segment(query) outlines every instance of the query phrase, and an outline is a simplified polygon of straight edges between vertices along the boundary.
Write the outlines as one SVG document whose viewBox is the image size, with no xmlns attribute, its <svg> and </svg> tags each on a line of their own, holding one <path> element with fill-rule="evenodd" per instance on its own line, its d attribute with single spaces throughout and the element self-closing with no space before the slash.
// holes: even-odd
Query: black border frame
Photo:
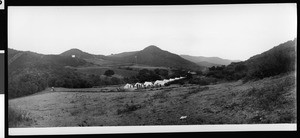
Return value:
<svg viewBox="0 0 300 138">
<path fill-rule="evenodd" d="M 259 1 L 251 0 L 237 1 L 232 0 L 228 1 L 216 0 L 204 0 L 200 1 L 194 0 L 169 0 L 165 1 L 159 0 L 150 0 L 146 1 L 136 0 L 89 0 L 5 0 L 4 10 L 0 10 L 0 50 L 4 50 L 5 58 L 5 72 L 9 71 L 8 70 L 7 62 L 8 34 L 8 6 L 129 6 L 133 6 L 152 5 L 156 6 L 163 5 L 196 5 L 235 4 L 259 4 L 282 3 L 297 3 L 297 13 L 298 11 L 298 2 L 295 0 L 263 0 Z M 8 116 L 7 112 L 8 108 L 8 98 L 7 93 L 8 83 L 7 85 L 8 74 L 5 74 L 5 93 L 4 91 L 5 99 L 4 103 L 5 109 L 5 125 L 4 136 L 7 137 L 54 137 L 52 136 L 59 137 L 88 137 L 111 136 L 127 136 L 131 137 L 134 136 L 138 137 L 147 136 L 153 137 L 162 136 L 168 136 L 172 137 L 179 136 L 179 137 L 186 136 L 197 136 L 222 137 L 231 136 L 242 137 L 244 136 L 255 137 L 259 136 L 264 137 L 272 136 L 289 137 L 296 137 L 298 130 L 298 119 L 297 122 L 297 131 L 253 131 L 247 132 L 243 131 L 235 132 L 185 132 L 167 133 L 146 133 L 112 134 L 88 134 L 84 135 L 80 134 L 68 135 L 37 135 L 15 136 L 8 136 Z M 298 104 L 298 98 L 297 101 Z"/>
</svg>

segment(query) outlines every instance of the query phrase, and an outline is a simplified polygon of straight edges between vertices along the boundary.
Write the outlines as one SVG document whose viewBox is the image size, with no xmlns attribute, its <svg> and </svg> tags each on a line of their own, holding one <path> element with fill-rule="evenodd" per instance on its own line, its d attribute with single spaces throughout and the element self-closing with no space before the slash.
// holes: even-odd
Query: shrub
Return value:
<svg viewBox="0 0 300 138">
<path fill-rule="evenodd" d="M 104 75 L 109 76 L 111 76 L 115 74 L 113 70 L 106 70 L 104 74 Z"/>
</svg>

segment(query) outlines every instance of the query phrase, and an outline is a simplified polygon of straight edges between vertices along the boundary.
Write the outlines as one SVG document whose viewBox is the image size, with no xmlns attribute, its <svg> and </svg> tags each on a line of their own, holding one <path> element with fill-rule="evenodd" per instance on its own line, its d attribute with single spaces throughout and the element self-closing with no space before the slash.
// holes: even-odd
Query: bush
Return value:
<svg viewBox="0 0 300 138">
<path fill-rule="evenodd" d="M 104 75 L 109 76 L 111 76 L 115 74 L 113 70 L 106 70 L 104 74 Z"/>
<path fill-rule="evenodd" d="M 137 78 L 139 82 L 151 81 L 155 81 L 161 79 L 161 77 L 153 71 L 151 70 L 146 69 L 142 69 L 142 71 L 141 69 L 136 77 Z"/>
</svg>

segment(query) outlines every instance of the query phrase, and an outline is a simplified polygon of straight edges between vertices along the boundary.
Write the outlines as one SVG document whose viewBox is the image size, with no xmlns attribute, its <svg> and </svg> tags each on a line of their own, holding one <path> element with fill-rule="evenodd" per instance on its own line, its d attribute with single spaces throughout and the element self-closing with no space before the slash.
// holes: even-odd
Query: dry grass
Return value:
<svg viewBox="0 0 300 138">
<path fill-rule="evenodd" d="M 28 113 L 30 113 L 30 117 L 37 121 L 31 124 L 21 123 L 22 126 L 37 127 L 66 126 L 111 126 L 144 125 L 175 125 L 208 124 L 240 124 L 263 123 L 296 123 L 296 102 L 295 77 L 292 73 L 287 75 L 268 78 L 262 80 L 244 83 L 241 81 L 202 86 L 196 85 L 187 85 L 183 86 L 177 85 L 173 85 L 165 87 L 130 91 L 110 92 L 103 92 L 99 91 L 95 88 L 90 92 L 84 92 L 85 89 L 81 89 L 80 92 L 72 92 L 73 89 L 62 89 L 58 92 L 50 92 L 9 100 L 9 105 L 18 107 Z M 99 89 L 116 89 L 111 86 L 110 88 L 97 88 Z M 187 119 L 180 119 L 181 116 L 187 116 Z M 92 89 L 86 89 L 88 91 Z"/>
</svg>

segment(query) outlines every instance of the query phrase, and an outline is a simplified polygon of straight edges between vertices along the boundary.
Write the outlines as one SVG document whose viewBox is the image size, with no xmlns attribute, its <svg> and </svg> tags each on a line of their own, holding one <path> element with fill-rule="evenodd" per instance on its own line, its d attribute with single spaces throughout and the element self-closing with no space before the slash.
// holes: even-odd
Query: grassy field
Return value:
<svg viewBox="0 0 300 138">
<path fill-rule="evenodd" d="M 48 127 L 71 126 L 119 126 L 142 125 L 179 125 L 212 124 L 241 124 L 264 123 L 296 123 L 296 95 L 295 74 L 291 73 L 283 75 L 267 78 L 261 80 L 244 83 L 240 81 L 203 86 L 186 84 L 182 85 L 171 85 L 166 87 L 152 88 L 130 91 L 125 91 L 121 92 L 116 89 L 121 86 L 114 86 L 102 88 L 78 89 L 74 89 L 58 88 L 54 93 L 48 90 L 29 96 L 9 100 L 9 111 L 12 114 L 25 114 L 25 118 L 14 119 L 14 118 L 9 119 L 9 127 Z M 188 116 L 184 119 L 179 118 L 183 116 Z"/>
</svg>

